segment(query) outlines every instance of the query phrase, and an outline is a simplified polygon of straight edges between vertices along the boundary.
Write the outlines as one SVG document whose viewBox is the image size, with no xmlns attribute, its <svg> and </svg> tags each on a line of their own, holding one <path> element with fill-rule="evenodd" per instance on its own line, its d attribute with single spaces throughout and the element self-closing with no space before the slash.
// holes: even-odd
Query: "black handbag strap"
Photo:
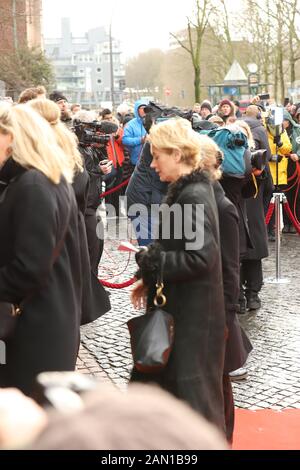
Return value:
<svg viewBox="0 0 300 470">
<path fill-rule="evenodd" d="M 165 252 L 161 252 L 160 261 L 160 266 L 157 277 L 156 292 L 156 294 L 154 300 L 154 305 L 157 307 L 164 307 L 167 301 L 166 297 L 163 293 L 164 284 L 163 283 L 163 272 L 164 270 L 166 253 Z"/>
<path fill-rule="evenodd" d="M 165 263 L 166 254 L 163 250 L 160 255 L 160 266 L 158 271 L 157 280 L 157 284 L 163 284 L 163 274 Z"/>
</svg>

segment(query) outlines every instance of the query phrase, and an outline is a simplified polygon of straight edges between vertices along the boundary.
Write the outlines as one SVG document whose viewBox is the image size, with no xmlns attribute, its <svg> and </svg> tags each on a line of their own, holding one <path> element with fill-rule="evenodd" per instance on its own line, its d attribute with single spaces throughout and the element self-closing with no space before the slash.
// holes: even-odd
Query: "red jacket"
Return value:
<svg viewBox="0 0 300 470">
<path fill-rule="evenodd" d="M 112 161 L 114 167 L 117 168 L 117 166 L 122 166 L 124 161 L 124 150 L 122 142 L 123 133 L 124 133 L 123 129 L 120 128 L 118 131 L 118 138 L 113 139 L 108 143 L 107 150 L 108 157 L 110 161 Z"/>
</svg>

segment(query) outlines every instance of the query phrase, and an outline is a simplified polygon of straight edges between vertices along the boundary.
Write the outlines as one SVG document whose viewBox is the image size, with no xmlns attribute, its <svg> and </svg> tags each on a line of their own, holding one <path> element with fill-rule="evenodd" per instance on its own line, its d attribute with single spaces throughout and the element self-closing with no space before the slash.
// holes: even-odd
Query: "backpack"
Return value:
<svg viewBox="0 0 300 470">
<path fill-rule="evenodd" d="M 248 146 L 248 139 L 242 131 L 230 129 L 225 127 L 220 127 L 207 131 L 201 131 L 200 134 L 204 134 L 213 139 L 223 153 L 223 161 L 221 167 L 222 170 L 225 175 L 241 178 L 245 177 L 246 165 L 245 167 L 244 153 Z"/>
</svg>

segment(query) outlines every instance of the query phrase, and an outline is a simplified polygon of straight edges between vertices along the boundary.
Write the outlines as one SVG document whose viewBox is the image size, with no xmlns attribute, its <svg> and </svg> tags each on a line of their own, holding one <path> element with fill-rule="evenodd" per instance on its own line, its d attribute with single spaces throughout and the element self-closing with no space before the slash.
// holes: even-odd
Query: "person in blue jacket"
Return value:
<svg viewBox="0 0 300 470">
<path fill-rule="evenodd" d="M 128 123 L 124 129 L 124 135 L 122 139 L 123 145 L 128 149 L 130 156 L 130 160 L 133 165 L 136 165 L 144 143 L 147 134 L 143 124 L 142 118 L 146 115 L 144 109 L 148 103 L 144 100 L 139 100 L 135 102 L 134 108 L 134 112 L 135 118 L 128 122 Z"/>
</svg>

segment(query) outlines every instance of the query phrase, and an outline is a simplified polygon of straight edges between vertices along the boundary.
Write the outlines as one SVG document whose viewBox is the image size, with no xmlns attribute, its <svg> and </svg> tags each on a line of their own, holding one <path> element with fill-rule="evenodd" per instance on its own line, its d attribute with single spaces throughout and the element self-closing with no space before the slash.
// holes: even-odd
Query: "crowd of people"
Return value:
<svg viewBox="0 0 300 470">
<path fill-rule="evenodd" d="M 70 106 L 64 93 L 54 91 L 47 97 L 43 86 L 23 90 L 16 104 L 0 102 L 0 218 L 3 229 L 0 233 L 0 327 L 3 320 L 0 340 L 5 341 L 6 363 L 0 366 L 0 388 L 13 387 L 32 397 L 36 375 L 45 371 L 71 371 L 75 369 L 80 342 L 80 326 L 92 322 L 111 309 L 109 295 L 98 280 L 98 271 L 104 244 L 103 224 L 98 211 L 104 186 L 106 191 L 130 180 L 125 191 L 123 187 L 106 196 L 105 202 L 115 208 L 116 218 L 120 215 L 120 198 L 125 192 L 128 213 L 141 249 L 136 256 L 138 266 L 137 281 L 130 296 L 136 308 L 153 306 L 157 279 L 164 258 L 163 273 L 166 308 L 174 317 L 175 338 L 168 365 L 158 373 L 146 374 L 133 369 L 130 382 L 156 383 L 214 424 L 232 444 L 234 425 L 234 403 L 231 381 L 245 378 L 247 371 L 244 367 L 252 346 L 238 320 L 238 315 L 262 307 L 259 294 L 263 284 L 262 260 L 268 256 L 268 240 L 274 240 L 274 219 L 266 228 L 265 217 L 274 191 L 285 191 L 297 222 L 300 218 L 299 185 L 300 140 L 299 107 L 290 104 L 284 109 L 282 126 L 275 125 L 274 115 L 256 96 L 243 115 L 235 102 L 224 98 L 214 109 L 208 100 L 195 104 L 188 119 L 181 117 L 151 121 L 150 126 L 145 126 L 145 116 L 150 114 L 151 106 L 143 100 L 136 101 L 133 111 L 124 103 L 118 107 L 116 115 L 109 108 L 97 112 L 85 110 L 77 102 Z M 240 145 L 234 156 L 242 161 L 243 173 L 238 175 L 225 171 L 226 154 L 208 134 L 223 129 L 239 138 Z M 5 332 L 4 311 L 15 318 L 13 330 Z M 261 151 L 267 156 L 261 165 L 256 164 L 255 151 Z M 294 227 L 289 219 L 285 219 L 284 232 L 295 233 Z M 290 190 L 290 178 L 296 178 L 297 184 Z M 145 207 L 147 211 L 133 211 L 136 205 Z M 151 211 L 154 206 L 160 207 L 157 212 Z"/>
</svg>

